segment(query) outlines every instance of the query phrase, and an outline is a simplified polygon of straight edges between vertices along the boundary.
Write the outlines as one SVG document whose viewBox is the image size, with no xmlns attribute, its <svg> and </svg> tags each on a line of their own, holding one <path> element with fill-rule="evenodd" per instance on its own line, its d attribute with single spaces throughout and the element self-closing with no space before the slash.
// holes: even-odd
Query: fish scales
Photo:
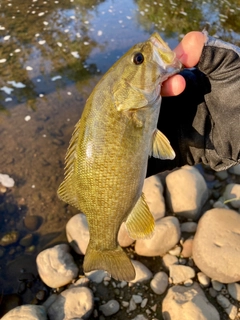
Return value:
<svg viewBox="0 0 240 320">
<path fill-rule="evenodd" d="M 154 227 L 154 220 L 150 212 L 142 192 L 142 188 L 146 173 L 148 157 L 152 155 L 163 159 L 173 159 L 175 155 L 166 137 L 156 129 L 160 108 L 160 83 L 179 70 L 180 66 L 173 53 L 158 35 L 154 34 L 148 41 L 134 46 L 105 74 L 95 88 L 87 101 L 81 118 L 77 124 L 71 140 L 66 157 L 65 177 L 58 191 L 59 197 L 63 200 L 81 210 L 87 216 L 90 234 L 90 239 L 84 260 L 84 271 L 86 272 L 97 269 L 107 270 L 115 279 L 130 281 L 135 278 L 135 270 L 130 260 L 117 242 L 118 231 L 123 221 L 125 221 L 130 236 L 135 239 L 147 237 L 152 234 Z"/>
</svg>

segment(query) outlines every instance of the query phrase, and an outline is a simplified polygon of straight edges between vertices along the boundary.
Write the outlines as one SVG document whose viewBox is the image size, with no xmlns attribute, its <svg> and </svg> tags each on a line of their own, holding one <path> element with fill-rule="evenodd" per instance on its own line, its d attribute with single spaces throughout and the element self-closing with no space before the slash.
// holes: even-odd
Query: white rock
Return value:
<svg viewBox="0 0 240 320">
<path fill-rule="evenodd" d="M 146 281 L 151 279 L 153 275 L 151 271 L 144 265 L 140 262 L 136 260 L 131 260 L 133 265 L 135 269 L 136 274 L 135 279 L 130 283 L 134 283 Z"/>
<path fill-rule="evenodd" d="M 64 290 L 58 297 L 51 305 L 48 309 L 48 316 L 50 320 L 57 320 L 78 319 L 82 318 L 87 320 L 91 314 L 93 310 L 94 304 L 92 291 L 88 288 L 82 287 L 76 287 L 70 289 Z"/>
<path fill-rule="evenodd" d="M 100 306 L 99 309 L 105 316 L 110 316 L 118 312 L 120 308 L 120 306 L 118 302 L 119 301 L 113 300 L 111 300 L 106 303 Z"/>
<path fill-rule="evenodd" d="M 163 218 L 156 221 L 153 236 L 149 239 L 140 239 L 136 241 L 135 248 L 136 253 L 143 256 L 162 256 L 175 246 L 179 241 L 181 233 L 180 230 L 179 222 L 177 218 L 172 216 L 168 216 Z"/>
<path fill-rule="evenodd" d="M 126 227 L 126 226 L 125 222 L 123 222 L 120 227 L 118 234 L 118 241 L 119 245 L 123 247 L 127 247 L 131 245 L 135 240 L 129 237 Z"/>
<path fill-rule="evenodd" d="M 142 297 L 139 295 L 132 295 L 132 298 L 136 304 L 141 304 L 142 300 Z"/>
<path fill-rule="evenodd" d="M 229 204 L 234 208 L 240 208 L 240 184 L 236 184 L 232 183 L 230 184 L 228 184 L 225 189 L 223 195 L 224 201 L 228 201 L 227 203 L 229 206 Z M 234 200 L 237 199 L 239 200 Z M 232 200 L 230 201 L 228 200 Z"/>
<path fill-rule="evenodd" d="M 209 287 L 210 283 L 210 278 L 207 276 L 202 272 L 198 272 L 197 274 L 198 280 L 200 283 L 202 287 Z"/>
<path fill-rule="evenodd" d="M 230 306 L 230 302 L 226 297 L 221 294 L 218 294 L 216 298 L 217 301 L 221 307 L 225 309 L 229 307 Z"/>
<path fill-rule="evenodd" d="M 177 320 L 182 319 L 197 320 L 221 320 L 218 312 L 213 305 L 212 306 L 206 297 L 205 297 L 204 293 L 198 284 L 194 283 L 191 287 L 175 286 L 169 289 L 167 294 L 163 301 L 162 308 L 162 314 L 164 320 Z"/>
<path fill-rule="evenodd" d="M 14 181 L 9 175 L 5 174 L 0 174 L 0 183 L 5 187 L 9 188 L 13 187 L 15 183 Z"/>
<path fill-rule="evenodd" d="M 168 254 L 164 255 L 162 259 L 163 265 L 168 271 L 170 266 L 170 265 L 177 264 L 178 264 L 178 258 L 175 256 L 170 255 L 172 254 L 166 253 Z"/>
<path fill-rule="evenodd" d="M 75 215 L 70 219 L 66 225 L 66 235 L 69 243 L 76 253 L 85 255 L 86 251 L 90 237 L 87 219 L 85 215 L 81 213 Z"/>
<path fill-rule="evenodd" d="M 23 305 L 15 308 L 6 313 L 1 319 L 2 320 L 14 320 L 18 319 L 31 320 L 47 320 L 46 310 L 44 306 L 32 305 Z"/>
<path fill-rule="evenodd" d="M 143 190 L 142 190 L 145 195 L 147 204 L 148 204 L 150 211 L 153 215 L 155 220 L 157 220 L 164 217 L 165 213 L 165 201 L 163 195 L 163 187 L 160 179 L 158 175 L 154 175 L 149 177 L 144 181 Z"/>
<path fill-rule="evenodd" d="M 107 271 L 101 270 L 95 270 L 93 271 L 92 271 L 85 273 L 86 277 L 90 279 L 93 282 L 97 283 L 101 283 L 104 279 L 105 277 L 109 275 Z"/>
<path fill-rule="evenodd" d="M 240 301 L 240 284 L 236 283 L 230 283 L 232 284 L 228 284 L 227 288 L 229 293 L 233 299 L 238 300 L 236 301 Z"/>
<path fill-rule="evenodd" d="M 157 273 L 156 273 L 150 283 L 150 286 L 151 288 L 154 292 L 155 293 L 159 295 L 163 294 L 166 290 L 168 286 L 168 275 L 164 272 L 159 272 Z"/>
<path fill-rule="evenodd" d="M 171 277 L 174 284 L 178 284 L 195 277 L 195 270 L 188 266 L 178 265 L 172 265 L 169 267 L 170 277 Z"/>
<path fill-rule="evenodd" d="M 220 209 L 215 208 L 208 211 L 203 215 L 198 224 L 198 228 L 193 241 L 193 259 L 198 268 L 209 277 L 223 283 L 230 283 L 240 281 L 240 252 L 239 248 L 240 238 L 240 215 L 236 212 L 232 210 Z"/>
<path fill-rule="evenodd" d="M 52 288 L 57 288 L 65 285 L 71 282 L 75 278 L 77 277 L 78 272 L 78 268 L 74 262 L 72 257 L 69 252 L 69 246 L 65 244 L 61 244 L 45 250 L 39 253 L 36 260 L 38 272 L 43 282 Z"/>
<path fill-rule="evenodd" d="M 185 222 L 180 225 L 181 232 L 194 233 L 196 232 L 197 227 L 197 223 L 195 222 Z"/>
<path fill-rule="evenodd" d="M 175 256 L 179 257 L 182 249 L 181 248 L 180 246 L 175 246 L 173 249 L 169 250 L 169 252 L 168 253 L 174 256 Z"/>
<path fill-rule="evenodd" d="M 129 308 L 128 306 L 127 312 L 129 313 L 137 309 L 137 306 L 134 300 L 131 298 L 129 304 Z"/>
<path fill-rule="evenodd" d="M 239 164 L 234 166 L 233 166 L 227 170 L 232 174 L 239 175 L 240 175 L 240 165 Z"/>
<path fill-rule="evenodd" d="M 79 279 L 68 286 L 68 289 L 75 287 L 88 287 L 89 285 L 89 278 L 88 278 L 84 276 L 82 277 L 79 278 Z"/>
<path fill-rule="evenodd" d="M 202 207 L 208 198 L 208 191 L 206 183 L 204 179 L 197 169 L 193 167 L 189 166 L 185 166 L 180 169 L 175 171 L 174 171 L 167 175 L 166 180 L 166 200 L 170 209 L 178 215 L 195 220 L 199 217 Z"/>
<path fill-rule="evenodd" d="M 238 310 L 236 306 L 231 304 L 230 303 L 229 307 L 226 308 L 225 311 L 228 315 L 231 320 L 235 320 L 238 314 Z"/>
<path fill-rule="evenodd" d="M 142 299 L 141 308 L 145 308 L 148 302 L 148 300 L 149 299 L 145 298 L 143 300 Z"/>
</svg>

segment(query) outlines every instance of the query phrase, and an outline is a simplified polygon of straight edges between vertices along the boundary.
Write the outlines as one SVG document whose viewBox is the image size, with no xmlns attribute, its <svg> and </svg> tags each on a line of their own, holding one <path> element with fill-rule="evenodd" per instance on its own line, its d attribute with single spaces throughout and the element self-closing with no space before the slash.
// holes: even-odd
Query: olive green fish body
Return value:
<svg viewBox="0 0 240 320">
<path fill-rule="evenodd" d="M 134 279 L 135 271 L 130 261 L 117 242 L 117 237 L 120 226 L 125 221 L 130 236 L 135 239 L 145 237 L 151 234 L 154 228 L 154 221 L 142 194 L 142 188 L 146 172 L 148 157 L 151 155 L 162 158 L 174 158 L 174 153 L 167 139 L 156 129 L 160 108 L 160 83 L 169 75 L 177 72 L 180 66 L 168 47 L 164 52 L 164 57 L 157 57 L 156 42 L 162 44 L 159 36 L 155 35 L 146 42 L 135 46 L 118 61 L 102 78 L 88 99 L 81 118 L 74 131 L 66 157 L 65 178 L 58 191 L 60 197 L 86 214 L 90 233 L 90 240 L 84 260 L 84 272 L 96 269 L 105 269 L 116 279 L 129 281 Z M 159 59 L 164 60 L 160 69 L 158 65 Z M 166 64 L 171 66 L 167 72 Z M 135 61 L 137 53 L 139 61 Z M 143 55 L 144 61 L 140 62 Z M 170 62 L 164 61 L 170 58 Z"/>
</svg>

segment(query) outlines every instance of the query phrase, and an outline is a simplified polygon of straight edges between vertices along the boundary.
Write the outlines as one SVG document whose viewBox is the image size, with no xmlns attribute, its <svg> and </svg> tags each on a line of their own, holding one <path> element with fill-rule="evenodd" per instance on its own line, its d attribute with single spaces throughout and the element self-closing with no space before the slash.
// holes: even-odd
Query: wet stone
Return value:
<svg viewBox="0 0 240 320">
<path fill-rule="evenodd" d="M 32 234 L 28 234 L 20 240 L 19 244 L 22 246 L 27 247 L 31 246 L 33 240 L 33 236 Z"/>
<path fill-rule="evenodd" d="M 13 244 L 14 244 L 18 241 L 19 237 L 20 236 L 18 231 L 13 231 L 9 232 L 4 235 L 3 236 L 0 240 L 0 245 L 5 247 L 6 246 Z"/>
<path fill-rule="evenodd" d="M 39 216 L 34 215 L 32 216 L 26 216 L 24 220 L 24 224 L 27 229 L 31 231 L 35 231 L 41 226 L 42 222 L 42 218 Z"/>
</svg>

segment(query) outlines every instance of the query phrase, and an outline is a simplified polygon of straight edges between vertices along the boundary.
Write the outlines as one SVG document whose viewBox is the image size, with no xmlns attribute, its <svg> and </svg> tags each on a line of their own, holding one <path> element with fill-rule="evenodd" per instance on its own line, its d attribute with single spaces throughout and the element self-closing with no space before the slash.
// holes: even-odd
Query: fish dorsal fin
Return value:
<svg viewBox="0 0 240 320">
<path fill-rule="evenodd" d="M 139 198 L 132 211 L 128 217 L 126 221 L 126 226 L 129 236 L 133 239 L 138 239 L 151 237 L 152 233 L 153 233 L 155 224 L 154 219 L 152 215 L 146 202 L 144 194 L 142 193 L 141 197 Z"/>
<path fill-rule="evenodd" d="M 142 92 L 134 88 L 125 80 L 122 81 L 120 86 L 118 82 L 117 84 L 113 86 L 113 94 L 114 104 L 117 110 L 120 111 L 126 111 L 138 109 L 143 107 L 147 105 L 148 101 L 147 100 Z"/>
<path fill-rule="evenodd" d="M 77 197 L 73 189 L 74 183 L 74 169 L 76 158 L 76 152 L 78 139 L 79 135 L 81 120 L 79 120 L 75 127 L 74 131 L 72 135 L 68 149 L 65 158 L 64 180 L 63 181 L 59 187 L 57 192 L 60 199 L 77 208 L 80 209 L 78 204 Z"/>
<path fill-rule="evenodd" d="M 152 141 L 152 151 L 150 155 L 151 155 L 156 158 L 162 159 L 162 160 L 166 159 L 170 159 L 171 160 L 175 158 L 175 153 L 173 149 L 170 144 L 169 140 L 167 138 L 162 132 L 157 129 L 154 130 Z"/>
</svg>

